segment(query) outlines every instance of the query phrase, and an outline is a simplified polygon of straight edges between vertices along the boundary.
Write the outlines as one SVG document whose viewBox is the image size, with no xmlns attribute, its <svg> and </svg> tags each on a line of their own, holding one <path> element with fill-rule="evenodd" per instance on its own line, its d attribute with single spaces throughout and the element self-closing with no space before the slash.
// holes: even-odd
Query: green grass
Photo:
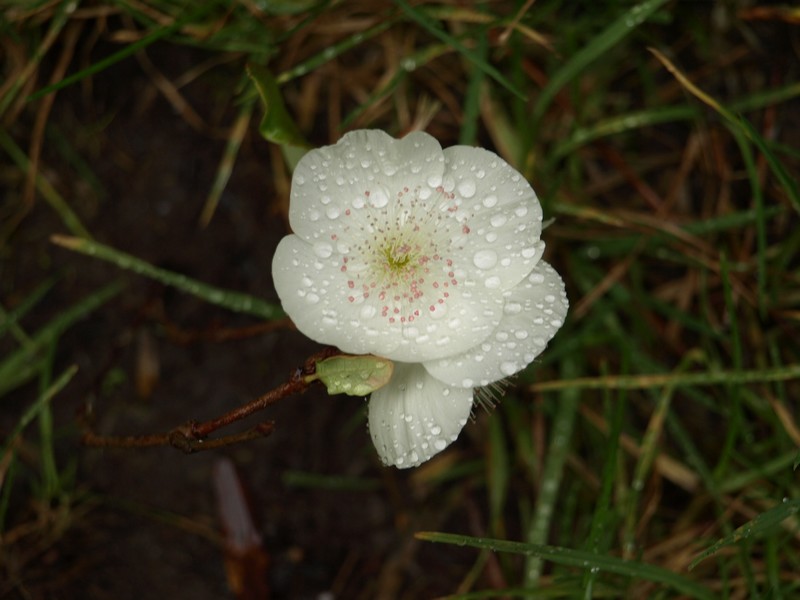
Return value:
<svg viewBox="0 0 800 600">
<path fill-rule="evenodd" d="M 86 287 L 81 276 L 67 282 L 47 259 L 28 278 L 4 274 L 0 306 L 0 405 L 7 422 L 0 455 L 0 535 L 28 530 L 33 520 L 20 504 L 69 503 L 82 482 L 72 480 L 81 449 L 61 450 L 56 441 L 71 434 L 73 423 L 55 421 L 50 404 L 69 391 L 77 360 L 62 344 L 63 335 L 80 334 L 87 315 L 123 309 L 110 301 L 124 289 L 117 276 L 139 285 L 150 279 L 208 304 L 266 322 L 283 318 L 280 307 L 261 298 L 269 268 L 246 290 L 208 284 L 200 264 L 190 276 L 128 253 L 126 237 L 92 239 L 101 225 L 74 189 L 106 190 L 97 161 L 42 102 L 91 92 L 90 82 L 155 49 L 164 53 L 190 47 L 218 66 L 191 76 L 216 83 L 225 134 L 214 182 L 194 208 L 204 227 L 214 226 L 232 174 L 258 135 L 275 151 L 262 154 L 270 223 L 285 221 L 290 171 L 307 147 L 332 143 L 349 128 L 380 128 L 397 135 L 423 127 L 447 146 L 459 143 L 491 147 L 525 174 L 539 194 L 549 226 L 543 234 L 550 260 L 566 281 L 571 307 L 567 322 L 548 348 L 519 378 L 492 415 L 480 412 L 455 447 L 411 474 L 377 468 L 345 473 L 317 472 L 320 462 L 298 463 L 273 476 L 287 489 L 308 495 L 373 494 L 398 513 L 374 534 L 406 549 L 402 563 L 383 543 L 355 540 L 335 572 L 356 574 L 342 585 L 343 597 L 369 597 L 378 584 L 396 575 L 401 597 L 515 597 L 792 598 L 800 594 L 800 335 L 799 125 L 796 118 L 800 88 L 795 67 L 796 11 L 755 15 L 744 2 L 708 4 L 659 0 L 564 3 L 554 0 L 479 3 L 361 2 L 147 2 L 98 3 L 111 14 L 106 23 L 66 1 L 2 8 L 0 29 L 19 61 L 5 57 L 7 82 L 0 82 L 0 151 L 11 200 L 0 229 L 3 257 L 19 258 L 33 239 L 42 257 L 54 252 L 77 265 L 83 253 L 108 264 L 107 287 Z M 91 29 L 129 34 L 103 55 L 90 52 Z M 69 56 L 61 40 L 80 27 L 86 53 Z M 362 412 L 331 438 L 347 440 L 364 425 Z M 28 125 L 38 118 L 50 118 L 41 148 Z M 48 78 L 62 57 L 72 67 L 56 82 Z M 440 574 L 425 571 L 432 555 L 448 567 Z M 41 524 L 40 537 L 55 546 L 58 540 Z M 70 176 L 83 182 L 83 189 L 63 184 Z M 168 78 L 178 96 L 186 83 Z M 373 456 L 366 444 L 348 451 Z M 195 243 L 213 243 L 202 229 Z M 38 205 L 25 203 L 34 190 Z"/>
</svg>

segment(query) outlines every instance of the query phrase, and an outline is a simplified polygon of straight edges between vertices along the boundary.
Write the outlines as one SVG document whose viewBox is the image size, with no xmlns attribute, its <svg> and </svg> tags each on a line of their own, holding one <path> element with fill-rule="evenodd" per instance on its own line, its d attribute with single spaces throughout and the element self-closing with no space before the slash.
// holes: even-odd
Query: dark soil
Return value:
<svg viewBox="0 0 800 600">
<path fill-rule="evenodd" d="M 81 371 L 54 402 L 59 466 L 64 468 L 77 459 L 76 489 L 63 533 L 32 547 L 20 541 L 17 584 L 0 586 L 11 598 L 232 598 L 226 579 L 211 466 L 223 456 L 232 460 L 249 490 L 270 565 L 264 574 L 275 598 L 316 598 L 328 590 L 340 598 L 425 597 L 453 591 L 476 555 L 456 549 L 435 552 L 413 540 L 413 531 L 444 527 L 463 530 L 470 498 L 439 485 L 436 498 L 405 473 L 381 467 L 366 430 L 360 398 L 327 397 L 320 389 L 285 400 L 259 416 L 277 422 L 272 436 L 223 450 L 186 455 L 174 449 L 91 449 L 80 446 L 76 415 L 90 402 L 100 434 L 160 433 L 191 419 L 208 419 L 255 398 L 285 380 L 318 347 L 295 331 L 284 329 L 239 340 L 179 343 L 165 333 L 165 321 L 187 332 L 253 326 L 256 320 L 226 311 L 99 261 L 51 245 L 49 236 L 66 232 L 60 218 L 40 197 L 4 253 L 2 297 L 12 306 L 48 277 L 59 274 L 56 285 L 25 325 L 33 329 L 112 280 L 127 280 L 126 291 L 73 328 L 58 343 L 55 373 L 74 363 Z M 196 225 L 226 141 L 193 128 L 168 104 L 133 57 L 119 65 L 58 93 L 49 129 L 59 134 L 87 161 L 98 182 L 87 181 L 52 143 L 44 149 L 42 168 L 98 241 L 199 280 L 277 302 L 271 279 L 271 259 L 276 243 L 288 231 L 272 181 L 269 145 L 256 133 L 258 110 L 212 223 L 204 230 Z M 212 128 L 224 130 L 236 116 L 227 96 L 217 92 L 237 85 L 242 64 L 215 68 L 180 91 Z M 366 479 L 368 491 L 343 491 L 288 485 L 284 475 L 290 470 Z M 207 58 L 199 52 L 173 46 L 155 46 L 147 53 L 168 79 Z M 160 375 L 150 396 L 137 395 L 137 356 L 144 338 L 154 343 Z M 13 393 L 2 418 L 4 430 L 36 396 L 34 384 Z M 14 497 L 7 527 L 34 517 L 28 498 Z M 32 123 L 20 122 L 13 133 L 21 140 Z M 18 201 L 21 181 L 7 195 Z"/>
</svg>

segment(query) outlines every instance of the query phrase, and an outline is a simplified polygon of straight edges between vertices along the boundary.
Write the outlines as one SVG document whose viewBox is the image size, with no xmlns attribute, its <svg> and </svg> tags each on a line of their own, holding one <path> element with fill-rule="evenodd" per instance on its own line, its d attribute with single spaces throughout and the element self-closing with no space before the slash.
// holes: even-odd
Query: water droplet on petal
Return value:
<svg viewBox="0 0 800 600">
<path fill-rule="evenodd" d="M 507 221 L 507 217 L 502 214 L 497 214 L 491 218 L 490 222 L 493 227 L 500 227 L 504 225 Z"/>
<path fill-rule="evenodd" d="M 474 382 L 472 379 L 466 378 L 462 380 L 462 387 L 465 388 L 470 388 L 473 386 Z"/>
<path fill-rule="evenodd" d="M 313 249 L 315 254 L 320 258 L 327 258 L 331 256 L 333 249 L 331 245 L 325 242 L 321 242 L 314 244 Z"/>
<path fill-rule="evenodd" d="M 441 451 L 445 449 L 447 445 L 447 444 L 446 440 L 444 440 L 440 438 L 441 439 L 436 439 L 434 442 L 434 446 L 436 450 Z"/>
<path fill-rule="evenodd" d="M 497 204 L 498 200 L 497 196 L 491 195 L 486 197 L 485 197 L 482 202 L 485 207 L 489 208 L 493 207 Z"/>
<path fill-rule="evenodd" d="M 380 188 L 372 190 L 370 197 L 370 204 L 376 208 L 382 208 L 386 206 L 389 202 L 389 198 L 385 191 Z"/>
<path fill-rule="evenodd" d="M 340 210 L 338 206 L 330 206 L 326 211 L 326 215 L 329 219 L 334 220 L 340 215 Z"/>
<path fill-rule="evenodd" d="M 512 375 L 518 371 L 518 367 L 517 363 L 513 362 L 504 362 L 500 365 L 500 369 L 502 373 L 509 376 Z"/>
<path fill-rule="evenodd" d="M 306 301 L 310 304 L 314 304 L 318 303 L 320 299 L 318 295 L 314 293 L 308 293 L 306 297 Z"/>
<path fill-rule="evenodd" d="M 504 312 L 509 315 L 519 314 L 522 310 L 521 304 L 514 302 L 508 302 L 504 307 Z"/>
<path fill-rule="evenodd" d="M 496 265 L 498 256 L 495 251 L 487 249 L 476 251 L 473 257 L 473 261 L 476 267 L 483 269 L 490 269 Z"/>
<path fill-rule="evenodd" d="M 495 276 L 492 276 L 487 278 L 484 282 L 485 287 L 489 289 L 496 289 L 500 287 L 501 281 L 499 277 Z"/>
<path fill-rule="evenodd" d="M 475 195 L 476 191 L 476 185 L 474 181 L 469 179 L 467 179 L 460 182 L 457 187 L 459 194 L 464 198 L 470 198 Z"/>
<path fill-rule="evenodd" d="M 419 336 L 419 330 L 415 327 L 407 327 L 403 329 L 403 336 L 409 339 L 413 339 Z"/>
<path fill-rule="evenodd" d="M 370 305 L 366 305 L 361 308 L 360 313 L 360 317 L 363 319 L 369 319 L 375 316 L 377 310 L 374 306 Z"/>
<path fill-rule="evenodd" d="M 524 258 L 531 258 L 537 254 L 538 250 L 538 248 L 534 246 L 535 247 L 524 248 L 521 253 Z"/>
<path fill-rule="evenodd" d="M 536 284 L 540 284 L 544 282 L 544 275 L 540 273 L 535 272 L 530 275 L 529 280 L 531 283 Z"/>
</svg>

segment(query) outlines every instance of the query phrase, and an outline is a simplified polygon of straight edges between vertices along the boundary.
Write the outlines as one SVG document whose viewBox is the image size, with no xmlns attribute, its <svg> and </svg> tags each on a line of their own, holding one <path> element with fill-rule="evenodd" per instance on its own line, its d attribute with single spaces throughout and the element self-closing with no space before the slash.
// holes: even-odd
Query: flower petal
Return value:
<svg viewBox="0 0 800 600">
<path fill-rule="evenodd" d="M 329 242 L 332 234 L 341 236 L 341 230 L 349 225 L 342 224 L 342 217 L 349 212 L 355 217 L 364 208 L 384 208 L 402 189 L 429 188 L 429 181 L 435 188 L 441 181 L 444 164 L 442 148 L 436 139 L 423 132 L 413 132 L 398 141 L 381 130 L 358 130 L 345 134 L 336 144 L 309 151 L 299 162 L 293 175 L 290 199 L 289 219 L 293 232 L 312 244 L 319 241 Z"/>
<path fill-rule="evenodd" d="M 416 467 L 443 450 L 456 439 L 469 417 L 473 401 L 473 390 L 449 386 L 430 376 L 420 364 L 396 363 L 393 377 L 387 385 L 374 392 L 369 401 L 368 421 L 371 437 L 383 463 L 401 468 Z"/>
<path fill-rule="evenodd" d="M 561 326 L 566 315 L 568 306 L 564 283 L 555 270 L 544 261 L 540 261 L 525 280 L 507 293 L 504 308 L 504 316 L 495 331 L 484 341 L 468 351 L 454 356 L 423 363 L 429 373 L 447 384 L 465 387 L 486 385 L 522 370 L 540 354 Z"/>
<path fill-rule="evenodd" d="M 390 297 L 398 288 L 377 289 L 370 294 L 360 292 L 346 261 L 348 256 L 332 245 L 310 245 L 295 235 L 283 237 L 276 250 L 273 261 L 273 280 L 284 309 L 301 332 L 315 341 L 334 346 L 353 354 L 373 354 L 405 362 L 430 360 L 462 352 L 476 345 L 494 330 L 502 317 L 503 298 L 501 292 L 490 295 L 445 282 L 438 290 L 446 290 L 438 300 L 431 295 L 435 290 L 431 287 L 420 286 L 422 298 Z"/>
<path fill-rule="evenodd" d="M 452 254 L 456 263 L 456 277 L 462 277 L 466 286 L 474 282 L 480 288 L 507 290 L 520 283 L 540 259 L 543 246 L 540 241 L 542 225 L 542 210 L 536 195 L 529 183 L 514 169 L 494 153 L 479 148 L 455 146 L 444 150 L 445 166 L 443 185 L 445 192 L 452 193 L 458 209 L 455 216 L 465 224 L 463 240 L 454 239 Z"/>
</svg>

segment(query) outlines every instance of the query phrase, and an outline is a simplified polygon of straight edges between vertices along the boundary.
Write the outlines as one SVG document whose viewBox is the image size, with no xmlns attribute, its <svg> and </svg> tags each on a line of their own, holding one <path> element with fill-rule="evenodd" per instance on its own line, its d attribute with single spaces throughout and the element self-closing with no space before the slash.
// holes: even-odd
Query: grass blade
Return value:
<svg viewBox="0 0 800 600">
<path fill-rule="evenodd" d="M 94 241 L 62 235 L 53 235 L 51 241 L 59 246 L 113 263 L 119 267 L 150 278 L 198 297 L 212 304 L 224 307 L 232 311 L 252 315 L 269 321 L 281 318 L 286 315 L 279 306 L 268 303 L 246 294 L 221 289 L 189 278 L 184 275 L 168 271 L 154 266 L 140 259 Z"/>
<path fill-rule="evenodd" d="M 663 568 L 641 562 L 624 560 L 613 556 L 596 554 L 589 552 L 556 546 L 531 544 L 513 541 L 481 538 L 438 532 L 419 532 L 414 535 L 420 540 L 517 554 L 525 556 L 534 556 L 559 565 L 573 567 L 586 570 L 596 569 L 601 571 L 653 582 L 672 588 L 693 598 L 711 600 L 716 596 L 702 585 L 683 576 Z"/>
<path fill-rule="evenodd" d="M 650 51 L 678 81 L 684 88 L 697 98 L 717 112 L 722 117 L 733 134 L 741 133 L 757 146 L 764 155 L 774 174 L 788 195 L 796 210 L 800 213 L 800 193 L 797 182 L 794 178 L 790 176 L 783 165 L 771 151 L 763 139 L 748 121 L 732 112 L 689 80 L 669 59 L 656 49 L 650 47 Z"/>
<path fill-rule="evenodd" d="M 774 507 L 762 513 L 752 520 L 738 528 L 730 535 L 719 540 L 693 560 L 689 567 L 691 569 L 723 548 L 757 536 L 766 534 L 773 530 L 784 521 L 800 512 L 800 499 L 790 500 L 785 500 Z M 800 523 L 796 523 L 796 528 L 800 529 Z"/>
<path fill-rule="evenodd" d="M 73 234 L 81 237 L 90 238 L 91 236 L 69 205 L 41 173 L 36 173 L 35 184 L 38 191 L 61 218 L 66 228 Z M 17 165 L 20 170 L 27 173 L 29 166 L 29 159 L 17 145 L 7 132 L 0 129 L 0 146 L 2 146 Z"/>
<path fill-rule="evenodd" d="M 608 27 L 595 37 L 578 52 L 560 69 L 552 76 L 539 95 L 533 110 L 532 117 L 534 124 L 538 124 L 548 109 L 552 101 L 560 90 L 591 64 L 602 57 L 607 51 L 622 40 L 638 26 L 647 20 L 657 9 L 666 4 L 667 0 L 647 0 L 639 4 L 634 5 Z"/>
<path fill-rule="evenodd" d="M 37 373 L 45 358 L 42 354 L 48 345 L 76 322 L 100 306 L 123 289 L 122 285 L 117 282 L 101 289 L 87 297 L 77 304 L 59 313 L 59 315 L 38 331 L 32 338 L 29 344 L 22 347 L 0 362 L 0 397 L 6 392 L 26 382 Z"/>
<path fill-rule="evenodd" d="M 216 6 L 216 2 L 205 2 L 199 4 L 199 9 L 186 14 L 169 25 L 161 28 L 130 44 L 111 55 L 53 84 L 47 86 L 33 93 L 27 99 L 29 103 L 53 92 L 60 90 L 89 76 L 102 71 L 121 61 L 129 56 L 180 29 L 186 24 L 199 19 Z"/>
<path fill-rule="evenodd" d="M 543 473 L 535 511 L 528 533 L 528 543 L 535 546 L 544 542 L 548 536 L 568 453 L 579 402 L 579 396 L 576 389 L 566 389 L 562 391 L 552 428 L 552 434 Z M 535 587 L 541 575 L 543 565 L 541 556 L 531 554 L 526 562 L 524 579 L 526 587 Z M 562 375 L 568 378 L 578 370 L 573 361 L 565 361 Z"/>
<path fill-rule="evenodd" d="M 532 384 L 529 390 L 537 392 L 543 392 L 568 388 L 585 389 L 645 389 L 666 386 L 682 387 L 709 386 L 724 384 L 739 385 L 792 380 L 800 378 L 800 364 L 792 364 L 775 368 L 737 371 L 714 371 L 695 373 L 658 373 L 626 376 L 620 375 L 578 378 L 565 380 L 561 379 Z"/>
<path fill-rule="evenodd" d="M 40 394 L 38 398 L 23 414 L 0 448 L 0 457 L 4 456 L 13 444 L 15 439 L 36 417 L 39 413 L 61 389 L 63 389 L 72 378 L 78 372 L 78 367 L 74 365 L 65 370 L 49 387 Z"/>
<path fill-rule="evenodd" d="M 481 70 L 496 81 L 502 86 L 521 99 L 525 99 L 526 95 L 501 73 L 478 54 L 465 46 L 457 39 L 446 32 L 434 21 L 421 11 L 413 7 L 404 0 L 394 0 L 407 15 L 434 36 L 457 51 Z"/>
</svg>

